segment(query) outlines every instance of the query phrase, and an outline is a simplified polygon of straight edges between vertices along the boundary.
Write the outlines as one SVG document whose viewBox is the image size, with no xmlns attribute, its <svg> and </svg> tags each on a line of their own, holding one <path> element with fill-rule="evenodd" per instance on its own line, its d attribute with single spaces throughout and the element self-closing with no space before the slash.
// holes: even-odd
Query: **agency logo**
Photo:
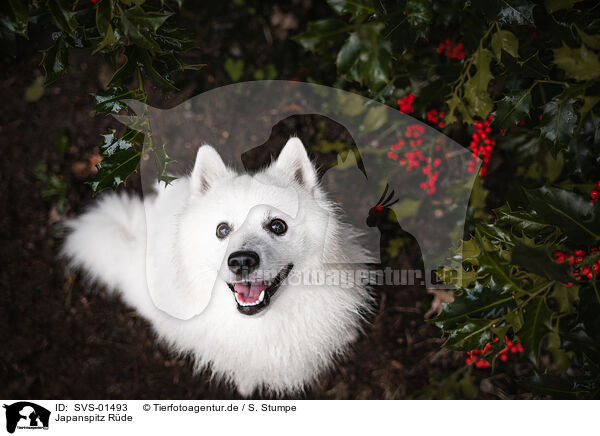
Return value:
<svg viewBox="0 0 600 436">
<path fill-rule="evenodd" d="M 6 410 L 6 428 L 9 433 L 14 433 L 16 429 L 48 429 L 50 416 L 51 412 L 43 407 L 31 402 L 22 401 L 7 405 L 2 405 Z"/>
</svg>

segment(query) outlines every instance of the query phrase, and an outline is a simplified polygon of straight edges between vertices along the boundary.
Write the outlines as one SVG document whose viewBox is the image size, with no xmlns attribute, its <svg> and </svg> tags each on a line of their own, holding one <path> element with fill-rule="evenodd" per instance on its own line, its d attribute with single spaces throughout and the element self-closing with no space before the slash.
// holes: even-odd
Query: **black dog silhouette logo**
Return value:
<svg viewBox="0 0 600 436">
<path fill-rule="evenodd" d="M 9 433 L 14 433 L 16 429 L 48 429 L 50 414 L 51 412 L 43 407 L 31 402 L 21 401 L 23 402 L 17 402 L 10 405 L 2 405 L 6 410 L 6 428 Z"/>
</svg>

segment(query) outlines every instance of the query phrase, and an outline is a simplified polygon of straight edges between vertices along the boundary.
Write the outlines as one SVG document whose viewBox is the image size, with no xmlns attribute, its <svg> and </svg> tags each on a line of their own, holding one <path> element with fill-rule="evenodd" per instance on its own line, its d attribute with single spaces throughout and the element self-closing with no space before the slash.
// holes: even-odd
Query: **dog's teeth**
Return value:
<svg viewBox="0 0 600 436">
<path fill-rule="evenodd" d="M 263 301 L 265 296 L 265 292 L 263 289 L 260 294 L 258 300 L 259 303 Z"/>
</svg>

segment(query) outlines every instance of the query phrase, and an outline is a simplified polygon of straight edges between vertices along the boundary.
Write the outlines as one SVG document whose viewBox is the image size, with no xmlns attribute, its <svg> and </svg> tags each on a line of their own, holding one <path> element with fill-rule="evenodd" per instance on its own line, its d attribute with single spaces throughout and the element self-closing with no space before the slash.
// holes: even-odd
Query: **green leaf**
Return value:
<svg viewBox="0 0 600 436">
<path fill-rule="evenodd" d="M 496 224 L 503 225 L 508 225 L 522 233 L 537 235 L 538 232 L 549 225 L 545 220 L 534 213 L 528 211 L 516 210 L 511 210 L 509 206 L 507 205 L 493 210 L 498 219 Z"/>
<path fill-rule="evenodd" d="M 63 6 L 61 0 L 48 0 L 48 8 L 56 24 L 61 30 L 70 35 L 75 35 L 77 31 L 77 28 L 79 25 L 75 17 L 76 15 L 75 13 L 68 10 Z"/>
<path fill-rule="evenodd" d="M 233 82 L 236 82 L 240 80 L 243 74 L 244 64 L 243 60 L 239 59 L 235 60 L 229 57 L 224 64 L 224 68 L 227 73 L 230 77 Z"/>
<path fill-rule="evenodd" d="M 539 360 L 542 342 L 546 335 L 552 331 L 551 320 L 553 314 L 548 307 L 544 296 L 537 296 L 530 301 L 523 309 L 524 325 L 518 333 L 518 337 L 522 344 L 529 358 L 537 365 Z"/>
<path fill-rule="evenodd" d="M 566 46 L 563 42 L 563 47 L 553 50 L 554 54 L 554 63 L 561 69 L 565 71 L 567 77 L 577 80 L 591 80 L 600 76 L 600 60 L 597 54 L 587 48 L 583 44 L 578 48 L 573 48 Z"/>
<path fill-rule="evenodd" d="M 172 14 L 159 12 L 149 12 L 145 11 L 139 6 L 134 6 L 126 11 L 125 15 L 128 20 L 135 25 L 136 28 L 141 32 L 151 34 L 156 32 Z"/>
<path fill-rule="evenodd" d="M 478 348 L 483 348 L 487 342 L 490 342 L 493 338 L 493 334 L 490 328 L 494 325 L 494 320 L 480 319 L 473 319 L 458 325 L 457 328 L 450 331 L 447 340 L 444 344 L 444 346 L 453 350 L 470 350 Z"/>
<path fill-rule="evenodd" d="M 537 214 L 544 217 L 547 221 L 559 226 L 568 239 L 576 244 L 588 245 L 591 242 L 600 240 L 600 214 L 594 212 L 595 207 L 583 196 L 570 191 L 560 189 L 551 187 L 543 187 L 533 190 L 524 190 L 531 207 L 535 210 Z"/>
<path fill-rule="evenodd" d="M 337 14 L 342 15 L 350 14 L 354 17 L 359 17 L 363 16 L 370 15 L 376 12 L 373 6 L 373 0 L 326 0 L 329 5 Z"/>
<path fill-rule="evenodd" d="M 493 56 L 492 52 L 486 49 L 479 48 L 473 55 L 473 64 L 477 69 L 476 73 L 464 84 L 464 96 L 469 103 L 469 107 L 471 114 L 476 115 L 482 118 L 486 118 L 490 113 L 492 106 L 492 101 L 487 91 L 489 83 L 493 76 L 490 70 L 490 66 Z"/>
<path fill-rule="evenodd" d="M 456 293 L 453 303 L 443 304 L 443 311 L 433 322 L 440 328 L 446 332 L 455 328 L 459 323 L 464 322 L 471 318 L 483 318 L 494 319 L 505 314 L 508 308 L 515 304 L 511 294 L 505 292 L 496 286 L 493 280 L 486 286 L 476 282 L 474 289 L 463 289 L 461 293 Z"/>
<path fill-rule="evenodd" d="M 102 36 L 106 34 L 111 26 L 110 24 L 113 16 L 112 4 L 112 0 L 100 0 L 96 5 L 96 25 L 99 33 Z"/>
<path fill-rule="evenodd" d="M 501 51 L 504 50 L 505 51 L 515 58 L 519 58 L 518 51 L 519 43 L 517 38 L 512 32 L 505 30 L 500 30 L 492 35 L 491 45 L 494 53 L 498 62 L 502 61 L 501 60 Z"/>
<path fill-rule="evenodd" d="M 494 252 L 488 251 L 483 251 L 479 257 L 479 266 L 478 273 L 480 276 L 489 275 L 493 278 L 496 284 L 504 291 L 516 291 L 521 289 L 520 279 L 515 274 L 514 270 L 516 267 L 500 257 L 500 255 Z"/>
<path fill-rule="evenodd" d="M 126 181 L 129 176 L 137 169 L 140 161 L 141 153 L 133 148 L 120 150 L 99 162 L 96 166 L 98 172 L 95 178 L 89 183 L 93 191 L 94 195 L 107 188 L 115 189 Z"/>
<path fill-rule="evenodd" d="M 138 146 L 142 145 L 145 137 L 144 133 L 126 127 L 126 130 L 122 137 L 118 138 L 115 133 L 115 129 L 111 129 L 108 134 L 103 135 L 103 141 L 99 148 L 100 154 L 104 157 L 109 157 L 120 151 L 134 149 Z"/>
<path fill-rule="evenodd" d="M 573 286 L 567 287 L 562 284 L 558 283 L 553 287 L 553 290 L 549 297 L 553 298 L 558 304 L 559 308 L 559 314 L 572 314 L 576 312 L 575 305 L 579 299 L 579 286 Z"/>
<path fill-rule="evenodd" d="M 2 17 L 0 21 L 7 26 L 9 30 L 16 33 L 25 38 L 29 37 L 28 36 L 28 30 L 29 12 L 28 8 L 27 1 L 23 2 L 22 0 L 8 0 L 13 16 L 14 20 L 8 20 L 7 17 Z"/>
<path fill-rule="evenodd" d="M 544 4 L 547 11 L 551 14 L 557 11 L 567 9 L 572 7 L 573 5 L 582 0 L 544 0 Z"/>
<path fill-rule="evenodd" d="M 153 152 L 155 160 L 155 164 L 158 172 L 158 180 L 164 182 L 165 186 L 169 184 L 177 178 L 175 177 L 169 176 L 166 171 L 167 163 L 174 161 L 166 153 L 164 145 L 159 146 L 153 146 Z"/>
<path fill-rule="evenodd" d="M 301 44 L 306 50 L 313 51 L 326 48 L 334 44 L 343 39 L 351 27 L 344 21 L 337 19 L 325 19 L 323 20 L 315 21 L 308 24 L 306 32 L 296 35 L 292 39 Z"/>
<path fill-rule="evenodd" d="M 587 399 L 592 397 L 592 392 L 597 392 L 600 387 L 600 380 L 586 380 L 581 377 L 570 377 L 565 375 L 557 376 L 536 374 L 535 376 L 523 383 L 524 387 L 539 395 L 546 396 L 550 396 L 554 399 Z"/>
<path fill-rule="evenodd" d="M 388 108 L 385 106 L 380 105 L 369 108 L 359 128 L 361 132 L 367 133 L 368 132 L 374 131 L 382 127 L 387 121 Z"/>
<path fill-rule="evenodd" d="M 505 322 L 512 328 L 515 333 L 519 331 L 523 327 L 524 321 L 523 314 L 521 310 L 514 310 L 507 313 L 504 317 Z"/>
<path fill-rule="evenodd" d="M 45 72 L 45 81 L 44 85 L 47 86 L 55 81 L 63 75 L 68 66 L 68 48 L 62 36 L 60 36 L 51 47 L 43 51 L 43 56 L 41 64 Z"/>
<path fill-rule="evenodd" d="M 122 110 L 127 108 L 127 106 L 122 100 L 132 96 L 135 91 L 128 90 L 124 90 L 120 88 L 110 88 L 104 91 L 94 94 L 92 94 L 94 102 L 94 107 L 97 112 L 114 113 L 118 113 Z"/>
<path fill-rule="evenodd" d="M 556 97 L 544 106 L 543 118 L 540 127 L 541 136 L 545 138 L 553 144 L 555 155 L 560 149 L 565 149 L 573 136 L 577 124 L 578 116 L 574 107 L 575 99 L 571 98 L 563 100 L 560 97 Z"/>
<path fill-rule="evenodd" d="M 527 270 L 528 271 L 550 280 L 554 280 L 565 283 L 570 282 L 572 279 L 568 272 L 568 266 L 565 264 L 558 264 L 552 259 L 552 254 L 555 250 L 554 244 L 535 244 L 533 239 L 525 238 L 514 238 L 515 245 L 511 251 L 511 259 L 512 263 Z"/>
<path fill-rule="evenodd" d="M 100 51 L 104 52 L 107 51 L 111 51 L 115 48 L 117 43 L 118 43 L 118 39 L 111 25 L 109 25 L 107 29 L 104 37 L 96 46 L 92 53 L 94 54 Z"/>
<path fill-rule="evenodd" d="M 343 74 L 349 70 L 357 61 L 362 49 L 362 45 L 359 37 L 357 32 L 353 32 L 338 53 L 336 61 L 338 72 Z"/>
<path fill-rule="evenodd" d="M 432 1 L 430 0 L 408 0 L 406 6 L 406 18 L 411 26 L 416 27 L 423 27 L 431 23 L 433 14 Z"/>
<path fill-rule="evenodd" d="M 531 93 L 529 89 L 512 91 L 505 95 L 503 99 L 499 101 L 494 114 L 494 123 L 499 128 L 506 132 L 512 127 L 516 126 L 522 119 L 529 115 L 532 106 Z"/>
<path fill-rule="evenodd" d="M 147 29 L 146 29 L 138 23 L 134 23 L 127 18 L 127 16 L 123 15 L 120 21 L 120 27 L 127 38 L 134 44 L 142 48 L 158 52 L 161 50 L 157 42 L 153 40 Z"/>
<path fill-rule="evenodd" d="M 362 80 L 366 83 L 370 90 L 377 91 L 383 88 L 389 81 L 392 70 L 392 47 L 390 41 L 380 38 L 379 35 L 383 28 L 383 24 L 371 24 L 360 27 L 360 36 L 362 41 L 363 51 L 360 57 L 361 61 L 359 65 L 359 69 Z M 364 55 L 366 59 L 362 61 Z"/>
<path fill-rule="evenodd" d="M 125 81 L 130 78 L 134 75 L 137 69 L 137 62 L 132 59 L 133 54 L 132 50 L 126 49 L 125 54 L 126 60 L 124 64 L 115 72 L 107 85 L 108 88 L 118 88 L 123 87 Z"/>
<path fill-rule="evenodd" d="M 584 43 L 591 48 L 596 50 L 600 50 L 600 34 L 590 35 L 584 32 L 575 24 L 573 24 L 579 36 Z"/>
<path fill-rule="evenodd" d="M 150 54 L 147 50 L 136 49 L 136 51 L 142 64 L 144 73 L 148 76 L 152 83 L 163 91 L 177 91 L 178 89 L 169 79 L 158 72 L 154 66 L 154 63 Z"/>
<path fill-rule="evenodd" d="M 159 44 L 163 50 L 186 51 L 197 47 L 197 43 L 192 35 L 184 29 L 170 26 L 168 24 L 159 28 L 154 38 Z"/>
<path fill-rule="evenodd" d="M 533 9 L 536 5 L 527 0 L 500 0 L 500 9 L 497 16 L 498 22 L 502 25 L 508 24 L 525 25 L 530 25 L 534 24 L 533 15 Z"/>
<path fill-rule="evenodd" d="M 596 95 L 597 96 L 584 96 L 583 99 L 583 104 L 581 108 L 579 110 L 580 120 L 584 120 L 587 115 L 600 101 L 600 96 Z"/>
</svg>

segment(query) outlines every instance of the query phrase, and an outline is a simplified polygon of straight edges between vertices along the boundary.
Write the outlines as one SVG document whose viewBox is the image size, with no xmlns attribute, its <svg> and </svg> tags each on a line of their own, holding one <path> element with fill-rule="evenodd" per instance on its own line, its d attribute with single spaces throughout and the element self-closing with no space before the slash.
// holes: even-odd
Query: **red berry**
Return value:
<svg viewBox="0 0 600 436">
<path fill-rule="evenodd" d="M 485 360 L 478 360 L 475 364 L 476 368 L 482 369 L 484 368 L 488 368 L 491 366 L 489 362 Z"/>
<path fill-rule="evenodd" d="M 502 362 L 504 362 L 508 361 L 509 358 L 507 354 L 501 354 L 500 357 L 499 357 Z"/>
<path fill-rule="evenodd" d="M 596 189 L 595 189 L 590 192 L 590 196 L 592 199 L 596 199 L 600 198 L 600 191 Z"/>
</svg>

